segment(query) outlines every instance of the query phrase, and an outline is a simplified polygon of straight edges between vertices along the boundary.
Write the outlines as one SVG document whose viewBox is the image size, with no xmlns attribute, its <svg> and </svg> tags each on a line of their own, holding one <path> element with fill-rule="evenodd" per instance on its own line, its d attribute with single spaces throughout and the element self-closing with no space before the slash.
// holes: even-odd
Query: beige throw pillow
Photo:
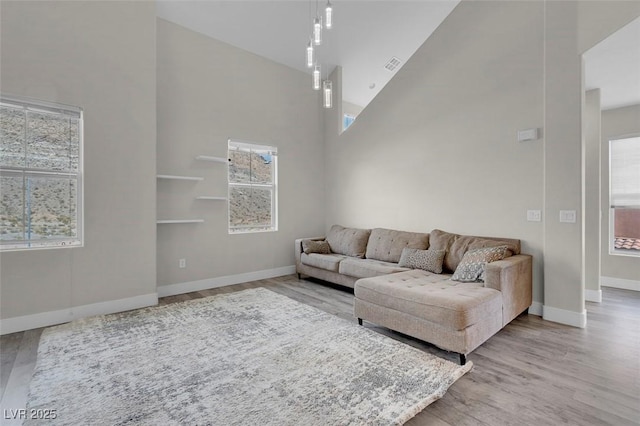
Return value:
<svg viewBox="0 0 640 426">
<path fill-rule="evenodd" d="M 302 246 L 303 252 L 306 254 L 314 253 L 325 254 L 330 254 L 331 252 L 330 247 L 328 242 L 324 240 L 302 240 Z"/>
<path fill-rule="evenodd" d="M 495 261 L 504 259 L 507 255 L 508 246 L 489 247 L 473 250 L 466 252 L 456 269 L 451 279 L 455 281 L 466 282 L 484 282 L 485 274 L 485 268 L 486 264 Z"/>
<path fill-rule="evenodd" d="M 403 248 L 398 266 L 424 270 L 438 274 L 442 273 L 443 262 L 446 251 L 444 250 L 423 250 L 412 248 Z"/>
<path fill-rule="evenodd" d="M 332 253 L 335 253 L 353 257 L 364 258 L 371 230 L 367 229 L 347 228 L 337 225 L 333 225 L 327 235 L 326 240 L 329 244 Z"/>
</svg>

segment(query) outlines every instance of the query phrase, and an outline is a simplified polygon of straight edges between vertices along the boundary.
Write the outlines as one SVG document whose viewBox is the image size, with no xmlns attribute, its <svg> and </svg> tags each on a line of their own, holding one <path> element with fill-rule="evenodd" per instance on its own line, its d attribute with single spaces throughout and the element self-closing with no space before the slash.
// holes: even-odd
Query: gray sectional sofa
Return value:
<svg viewBox="0 0 640 426">
<path fill-rule="evenodd" d="M 351 228 L 334 225 L 326 237 L 304 238 L 295 241 L 296 268 L 299 278 L 303 275 L 354 288 L 354 313 L 360 324 L 365 320 L 431 343 L 443 349 L 459 353 L 461 362 L 465 362 L 466 356 L 530 306 L 532 302 L 532 257 L 520 252 L 520 240 L 505 238 L 466 236 L 435 230 L 430 233 L 418 233 L 379 228 L 370 230 Z M 435 273 L 407 264 L 405 255 L 416 252 L 431 256 L 440 253 L 442 273 Z M 480 253 L 498 251 L 503 254 L 495 261 L 481 262 L 482 279 L 461 279 L 460 269 L 470 264 L 475 267 L 472 260 Z"/>
</svg>

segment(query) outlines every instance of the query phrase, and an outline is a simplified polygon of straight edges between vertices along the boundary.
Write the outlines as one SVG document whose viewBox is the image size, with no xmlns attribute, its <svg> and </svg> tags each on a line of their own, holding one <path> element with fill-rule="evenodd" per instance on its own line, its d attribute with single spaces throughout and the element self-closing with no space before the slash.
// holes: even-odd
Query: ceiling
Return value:
<svg viewBox="0 0 640 426">
<path fill-rule="evenodd" d="M 362 107 L 369 103 L 401 67 L 396 68 L 392 73 L 383 67 L 395 55 L 404 64 L 457 5 L 460 0 L 418 1 L 390 1 L 332 0 L 334 15 L 334 25 L 332 29 L 323 31 L 323 44 L 317 48 L 324 78 L 327 71 L 331 72 L 337 64 L 343 67 L 343 100 Z M 273 1 L 269 0 L 255 1 L 195 1 L 159 0 L 157 4 L 157 15 L 164 19 L 299 70 L 311 73 L 305 66 L 305 49 L 311 30 L 311 21 L 315 15 L 316 1 Z M 318 7 L 322 12 L 327 0 L 318 0 Z"/>
<path fill-rule="evenodd" d="M 601 88 L 601 109 L 606 110 L 640 103 L 640 17 L 633 21 L 595 46 L 584 54 L 585 70 L 585 87 L 587 90 Z"/>
<path fill-rule="evenodd" d="M 424 0 L 402 1 L 332 0 L 334 15 L 334 28 L 323 32 L 323 43 L 317 50 L 323 69 L 323 77 L 337 65 L 343 67 L 343 100 L 362 107 L 368 104 L 456 6 L 460 0 Z M 316 2 L 297 0 L 242 0 L 222 1 L 158 0 L 157 5 L 157 16 L 248 51 L 310 74 L 305 65 L 305 47 L 310 34 L 311 20 L 315 16 Z M 585 53 L 585 85 L 587 89 L 600 88 L 602 108 L 608 109 L 640 103 L 640 17 Z M 393 57 L 400 59 L 402 64 L 391 73 L 383 67 Z M 318 8 L 322 11 L 327 0 L 318 0 Z"/>
</svg>

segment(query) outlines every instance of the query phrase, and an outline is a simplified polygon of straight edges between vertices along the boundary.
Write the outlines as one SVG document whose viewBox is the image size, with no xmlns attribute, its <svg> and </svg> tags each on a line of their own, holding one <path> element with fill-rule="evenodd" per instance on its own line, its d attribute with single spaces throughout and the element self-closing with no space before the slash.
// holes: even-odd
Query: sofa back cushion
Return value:
<svg viewBox="0 0 640 426">
<path fill-rule="evenodd" d="M 366 258 L 389 262 L 398 263 L 404 248 L 412 248 L 424 250 L 429 247 L 429 233 L 419 233 L 409 232 L 380 228 L 374 228 L 371 232 L 367 246 L 366 253 Z"/>
<path fill-rule="evenodd" d="M 450 273 L 456 270 L 465 253 L 470 250 L 488 247 L 507 246 L 508 249 L 505 258 L 516 254 L 520 254 L 520 240 L 516 239 L 489 237 L 466 236 L 450 233 L 436 229 L 431 232 L 429 241 L 431 249 L 442 250 L 446 250 L 443 266 L 444 271 Z"/>
<path fill-rule="evenodd" d="M 327 235 L 326 240 L 329 244 L 331 252 L 354 257 L 364 258 L 366 252 L 367 244 L 371 230 L 367 229 L 348 228 L 338 225 L 333 225 Z"/>
</svg>

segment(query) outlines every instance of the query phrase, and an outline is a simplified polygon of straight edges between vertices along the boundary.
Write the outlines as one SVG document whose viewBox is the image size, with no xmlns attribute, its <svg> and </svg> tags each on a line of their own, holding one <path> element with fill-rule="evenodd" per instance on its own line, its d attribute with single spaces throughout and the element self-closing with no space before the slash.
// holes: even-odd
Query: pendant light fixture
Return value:
<svg viewBox="0 0 640 426">
<path fill-rule="evenodd" d="M 320 90 L 321 86 L 321 66 L 317 64 L 314 66 L 313 77 L 313 89 L 316 90 Z"/>
<path fill-rule="evenodd" d="M 310 37 L 306 50 L 306 62 L 307 68 L 312 68 L 314 63 L 314 48 Z"/>
<path fill-rule="evenodd" d="M 313 40 L 315 45 L 321 45 L 322 43 L 322 19 L 320 16 L 316 16 L 313 21 Z"/>
<path fill-rule="evenodd" d="M 307 68 L 312 68 L 312 86 L 314 90 L 318 91 L 322 89 L 322 103 L 324 108 L 332 108 L 333 98 L 332 82 L 328 77 L 322 81 L 321 66 L 318 62 L 318 55 L 314 47 L 322 44 L 323 16 L 319 15 L 318 0 L 316 0 L 316 13 L 313 19 L 312 29 L 310 38 L 306 48 L 306 64 Z M 333 27 L 333 8 L 331 2 L 328 0 L 324 10 L 324 28 L 329 29 Z M 311 2 L 310 4 L 309 13 L 311 16 Z"/>
<path fill-rule="evenodd" d="M 332 27 L 332 5 L 330 1 L 327 1 L 327 3 L 325 9 L 325 28 L 327 29 L 331 29 Z"/>
<path fill-rule="evenodd" d="M 324 108 L 332 108 L 332 81 L 327 79 L 323 81 L 323 104 Z"/>
</svg>

